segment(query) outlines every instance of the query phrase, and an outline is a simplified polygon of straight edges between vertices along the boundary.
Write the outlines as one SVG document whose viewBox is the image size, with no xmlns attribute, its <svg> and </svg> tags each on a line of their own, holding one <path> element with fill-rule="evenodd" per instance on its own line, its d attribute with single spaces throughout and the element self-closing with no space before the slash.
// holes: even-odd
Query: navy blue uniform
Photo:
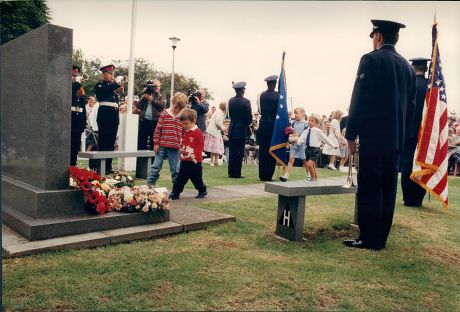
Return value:
<svg viewBox="0 0 460 312">
<path fill-rule="evenodd" d="M 252 111 L 250 101 L 242 96 L 237 95 L 229 100 L 228 104 L 230 121 L 229 132 L 229 152 L 228 173 L 229 177 L 236 178 L 240 177 L 244 152 L 245 142 L 248 134 L 249 126 L 252 122 Z"/>
<path fill-rule="evenodd" d="M 72 82 L 72 91 L 71 114 L 71 142 L 70 165 L 75 167 L 77 160 L 77 156 L 80 149 L 81 141 L 81 136 L 83 132 L 86 127 L 86 117 L 85 96 L 79 97 L 77 94 L 81 86 L 80 82 Z"/>
<path fill-rule="evenodd" d="M 419 128 L 422 120 L 422 116 L 427 88 L 428 84 L 428 80 L 422 75 L 416 75 L 416 82 L 417 86 L 416 95 L 416 105 L 414 109 L 408 111 L 407 121 L 408 121 L 407 133 L 406 134 L 404 151 L 402 156 L 401 177 L 401 185 L 403 193 L 403 199 L 405 204 L 411 206 L 421 206 L 424 197 L 426 192 L 421 186 L 410 179 L 410 176 L 412 172 L 414 156 L 417 144 Z"/>
<path fill-rule="evenodd" d="M 97 121 L 99 133 L 98 151 L 113 151 L 114 149 L 119 122 L 119 110 L 118 95 L 115 90 L 116 90 L 121 86 L 115 82 L 101 81 L 95 85 L 95 91 L 96 97 L 100 105 L 98 109 Z M 106 166 L 106 172 L 111 171 L 112 169 L 112 159 L 107 159 Z M 101 102 L 109 102 L 117 105 L 115 107 L 101 105 Z"/>
<path fill-rule="evenodd" d="M 261 116 L 257 136 L 257 141 L 259 145 L 259 179 L 262 181 L 271 181 L 275 170 L 276 160 L 269 154 L 269 150 L 277 112 L 279 94 L 275 91 L 267 90 L 260 95 L 260 112 Z"/>
<path fill-rule="evenodd" d="M 384 248 L 392 225 L 395 204 L 399 156 L 403 150 L 404 144 L 407 110 L 415 108 L 415 96 L 416 92 L 415 73 L 407 61 L 397 53 L 393 45 L 385 44 L 379 49 L 364 55 L 361 59 L 353 91 L 347 123 L 346 138 L 353 142 L 359 135 L 359 164 L 357 201 L 360 232 L 359 240 L 374 248 Z"/>
</svg>

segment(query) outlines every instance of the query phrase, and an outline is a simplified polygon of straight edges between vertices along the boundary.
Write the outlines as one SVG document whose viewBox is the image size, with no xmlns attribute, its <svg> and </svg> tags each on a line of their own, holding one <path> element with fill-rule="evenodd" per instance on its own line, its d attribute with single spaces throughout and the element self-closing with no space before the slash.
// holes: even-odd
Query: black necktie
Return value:
<svg viewBox="0 0 460 312">
<path fill-rule="evenodd" d="M 309 147 L 310 147 L 310 139 L 311 129 L 309 129 L 308 132 L 306 140 L 306 146 Z"/>
</svg>

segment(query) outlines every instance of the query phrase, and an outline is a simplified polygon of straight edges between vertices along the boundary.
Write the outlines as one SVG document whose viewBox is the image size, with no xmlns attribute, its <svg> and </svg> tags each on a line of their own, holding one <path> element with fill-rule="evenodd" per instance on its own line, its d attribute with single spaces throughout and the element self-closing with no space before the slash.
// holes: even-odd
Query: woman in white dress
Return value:
<svg viewBox="0 0 460 312">
<path fill-rule="evenodd" d="M 340 119 L 342 118 L 343 112 L 339 110 L 335 110 L 332 115 L 332 120 L 330 124 L 330 129 L 328 139 L 336 145 L 334 146 L 338 146 L 342 136 L 340 129 Z M 337 170 L 335 166 L 336 156 L 341 157 L 340 149 L 334 149 L 327 145 L 323 149 L 323 154 L 329 155 L 329 163 L 327 168 L 333 170 Z"/>
<path fill-rule="evenodd" d="M 211 153 L 210 166 L 220 165 L 219 161 L 218 163 L 219 155 L 224 155 L 224 148 L 223 133 L 225 129 L 224 124 L 225 115 L 226 109 L 226 102 L 221 102 L 219 106 L 219 110 L 216 110 L 213 114 L 211 118 L 205 134 L 204 151 Z"/>
</svg>

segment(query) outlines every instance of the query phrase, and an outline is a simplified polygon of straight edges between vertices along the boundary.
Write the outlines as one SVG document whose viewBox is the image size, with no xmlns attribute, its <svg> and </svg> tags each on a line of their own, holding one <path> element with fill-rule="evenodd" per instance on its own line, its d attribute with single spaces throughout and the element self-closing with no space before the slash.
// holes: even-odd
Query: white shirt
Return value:
<svg viewBox="0 0 460 312">
<path fill-rule="evenodd" d="M 91 127 L 93 131 L 98 131 L 97 118 L 98 110 L 99 106 L 99 102 L 96 102 L 93 107 L 88 117 L 88 123 L 90 127 Z"/>
<path fill-rule="evenodd" d="M 310 140 L 310 147 L 314 147 L 318 148 L 322 145 L 320 144 L 323 143 L 330 145 L 333 149 L 337 147 L 334 143 L 330 141 L 324 132 L 320 129 L 316 127 L 312 128 L 310 128 L 303 131 L 297 143 L 298 144 L 306 144 L 306 139 L 309 131 L 311 131 Z"/>
</svg>

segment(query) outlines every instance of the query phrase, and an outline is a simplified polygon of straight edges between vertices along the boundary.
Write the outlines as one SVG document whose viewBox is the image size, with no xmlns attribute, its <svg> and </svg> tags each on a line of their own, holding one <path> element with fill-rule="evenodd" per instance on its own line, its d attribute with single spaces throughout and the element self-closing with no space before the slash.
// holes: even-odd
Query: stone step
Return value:
<svg viewBox="0 0 460 312">
<path fill-rule="evenodd" d="M 75 249 L 88 248 L 106 245 L 135 240 L 144 239 L 168 235 L 183 232 L 184 226 L 178 223 L 168 221 L 161 223 L 109 230 L 68 236 L 37 241 L 28 241 L 6 226 L 2 226 L 2 238 L 3 254 L 8 257 L 17 257 L 26 256 L 48 251 L 57 250 Z"/>
<path fill-rule="evenodd" d="M 45 218 L 35 219 L 12 208 L 3 204 L 2 211 L 3 222 L 31 241 L 40 240 L 72 235 L 136 226 L 164 222 L 169 220 L 169 210 L 165 210 L 154 214 L 150 213 L 128 213 L 112 212 L 101 215 L 82 214 L 82 215 L 53 218 Z"/>
</svg>

